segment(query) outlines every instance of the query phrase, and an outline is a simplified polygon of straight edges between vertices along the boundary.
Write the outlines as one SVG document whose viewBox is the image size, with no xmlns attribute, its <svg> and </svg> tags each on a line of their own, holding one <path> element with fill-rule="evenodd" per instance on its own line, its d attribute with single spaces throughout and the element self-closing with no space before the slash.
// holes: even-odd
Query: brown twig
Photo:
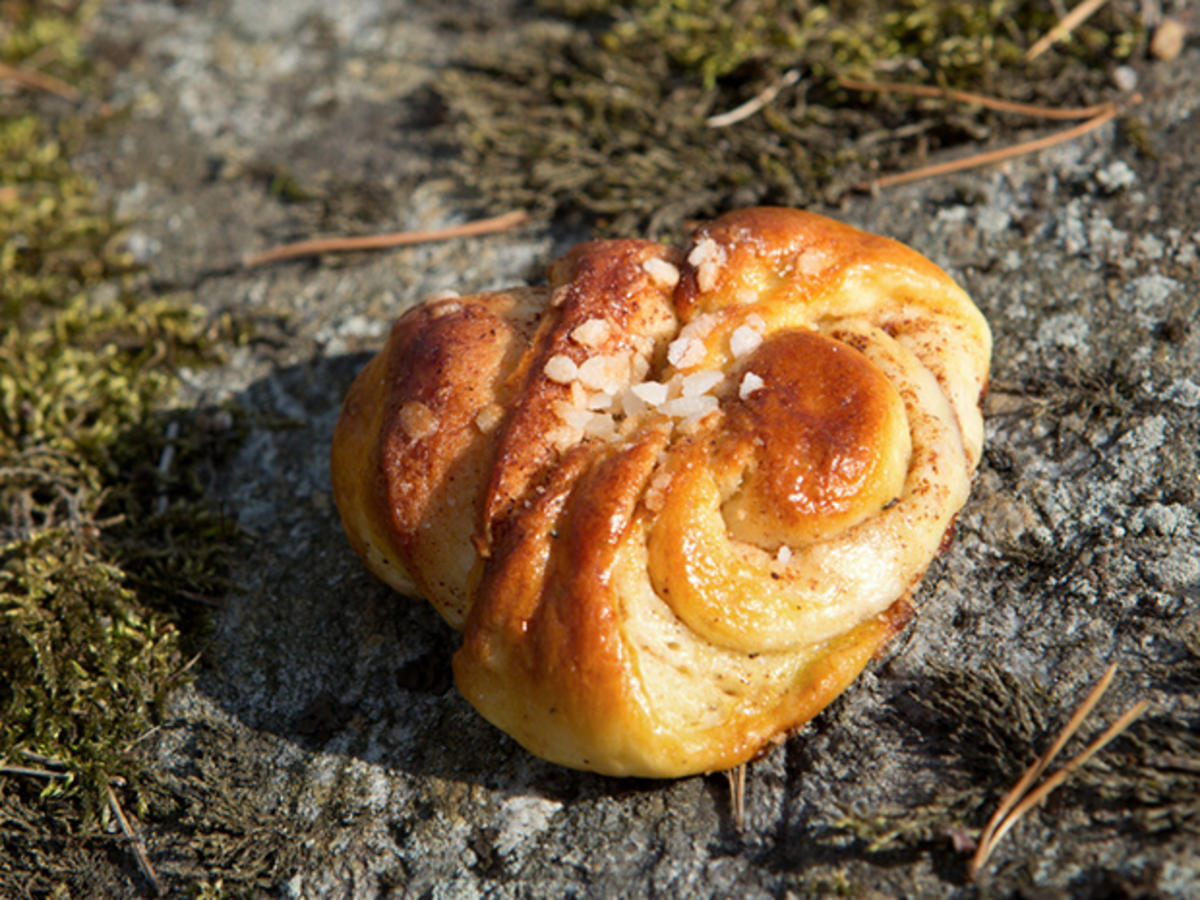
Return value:
<svg viewBox="0 0 1200 900">
<path fill-rule="evenodd" d="M 730 807 L 735 827 L 739 832 L 743 831 L 745 819 L 745 797 L 747 764 L 743 763 L 725 772 L 730 787 Z"/>
<path fill-rule="evenodd" d="M 1025 61 L 1031 61 L 1039 56 L 1054 43 L 1067 35 L 1102 6 L 1107 0 L 1085 0 L 1066 15 L 1028 50 L 1025 57 Z"/>
<path fill-rule="evenodd" d="M 529 214 L 523 211 L 513 211 L 502 215 L 446 228 L 423 231 L 401 232 L 369 236 L 307 240 L 277 247 L 260 253 L 247 255 L 241 262 L 246 268 L 284 260 L 326 253 L 389 248 L 408 245 L 497 232 L 517 226 L 529 220 Z"/>
<path fill-rule="evenodd" d="M 1077 769 L 1122 732 L 1148 708 L 1149 701 L 1140 701 L 1118 719 L 1079 754 L 1071 759 L 1036 788 L 1032 786 L 1091 713 L 1111 683 L 1116 670 L 1115 661 L 1108 668 L 1057 736 L 1051 747 L 1026 771 L 1015 785 L 1007 792 L 981 834 L 968 872 L 973 879 L 985 864 L 997 844 L 1025 814 L 1043 800 Z"/>
<path fill-rule="evenodd" d="M 114 814 L 123 833 L 130 842 L 137 861 L 143 873 L 151 883 L 157 896 L 163 896 L 164 890 L 163 886 L 149 859 L 142 839 L 132 827 L 121 806 L 111 785 L 106 785 L 107 794 L 110 807 Z"/>
<path fill-rule="evenodd" d="M 1104 112 L 1080 124 L 1048 136 L 998 149 L 979 153 L 960 159 L 952 160 L 878 178 L 865 186 L 883 188 L 922 179 L 984 166 L 1011 158 L 1035 152 L 1072 140 L 1094 130 L 1114 118 L 1119 113 L 1115 104 L 1108 104 Z"/>
<path fill-rule="evenodd" d="M 6 79 L 26 87 L 51 93 L 74 102 L 80 101 L 81 96 L 77 90 L 70 85 L 58 79 L 36 71 L 14 66 L 0 62 L 0 79 Z"/>
<path fill-rule="evenodd" d="M 841 86 L 858 91 L 900 93 L 973 104 L 1000 111 L 1051 119 L 1085 119 L 1102 114 L 1112 107 L 1110 102 L 1081 108 L 1057 108 L 1006 100 L 976 93 L 927 85 L 918 85 L 884 81 L 871 81 L 839 76 L 838 82 Z"/>
<path fill-rule="evenodd" d="M 785 72 L 777 81 L 770 85 L 754 97 L 742 104 L 726 112 L 708 117 L 705 121 L 706 126 L 714 128 L 726 127 L 750 117 L 771 103 L 783 88 L 796 84 L 800 78 L 799 70 L 792 69 Z"/>
</svg>

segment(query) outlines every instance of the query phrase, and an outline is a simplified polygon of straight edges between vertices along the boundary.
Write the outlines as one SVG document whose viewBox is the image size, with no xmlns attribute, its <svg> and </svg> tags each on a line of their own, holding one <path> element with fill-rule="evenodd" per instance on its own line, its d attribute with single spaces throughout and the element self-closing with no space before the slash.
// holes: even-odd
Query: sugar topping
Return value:
<svg viewBox="0 0 1200 900">
<path fill-rule="evenodd" d="M 697 278 L 697 285 L 701 291 L 706 292 L 713 290 L 726 257 L 725 249 L 709 236 L 703 236 L 694 246 L 687 257 L 687 261 L 696 268 Z"/>
<path fill-rule="evenodd" d="M 764 387 L 765 383 L 761 376 L 747 370 L 739 386 L 739 399 L 745 399 L 757 391 Z"/>
<path fill-rule="evenodd" d="M 679 333 L 679 337 L 703 339 L 709 334 L 718 323 L 719 319 L 715 314 L 704 313 L 684 324 Z"/>
<path fill-rule="evenodd" d="M 487 433 L 493 430 L 500 422 L 503 418 L 503 410 L 497 403 L 489 403 L 478 412 L 474 420 L 476 425 L 482 432 Z"/>
<path fill-rule="evenodd" d="M 610 333 L 609 322 L 601 318 L 590 318 L 572 331 L 570 337 L 577 343 L 585 347 L 594 348 L 601 346 L 607 339 Z"/>
<path fill-rule="evenodd" d="M 694 397 L 706 394 L 724 380 L 724 374 L 716 370 L 702 370 L 685 376 L 682 380 L 681 397 Z"/>
<path fill-rule="evenodd" d="M 642 267 L 655 283 L 662 287 L 671 288 L 676 286 L 680 278 L 679 270 L 675 265 L 659 257 L 653 257 L 643 262 Z"/>
<path fill-rule="evenodd" d="M 730 337 L 730 351 L 735 359 L 739 359 L 755 351 L 763 342 L 762 332 L 748 325 L 741 325 L 734 330 Z"/>
<path fill-rule="evenodd" d="M 623 349 L 608 353 L 595 353 L 578 363 L 564 353 L 552 355 L 542 370 L 549 381 L 569 387 L 569 393 L 552 405 L 559 424 L 548 432 L 546 440 L 562 451 L 589 437 L 613 441 L 630 432 L 635 418 L 651 413 L 669 418 L 673 426 L 684 431 L 697 427 L 707 416 L 719 410 L 720 402 L 717 393 L 726 379 L 722 370 L 700 367 L 709 354 L 705 339 L 720 320 L 716 315 L 704 314 L 685 324 L 667 349 L 667 362 L 677 371 L 665 381 L 645 380 L 651 369 L 651 357 L 656 349 L 654 340 L 644 335 L 631 336 Z M 592 349 L 611 344 L 614 336 L 610 323 L 602 319 L 592 318 L 572 330 L 569 337 L 574 344 Z M 761 340 L 759 333 L 752 328 L 747 331 Z"/>
<path fill-rule="evenodd" d="M 668 362 L 675 367 L 682 369 L 694 367 L 702 362 L 706 354 L 706 349 L 703 341 L 692 337 L 681 336 L 671 342 L 668 348 Z"/>
<path fill-rule="evenodd" d="M 812 277 L 819 274 L 827 268 L 829 264 L 828 256 L 825 252 L 815 247 L 811 247 L 804 250 L 797 259 L 796 263 L 798 271 L 803 275 Z"/>
<path fill-rule="evenodd" d="M 440 299 L 431 303 L 431 314 L 433 318 L 441 318 L 445 316 L 456 314 L 463 309 L 463 305 L 455 300 L 449 299 Z"/>
<path fill-rule="evenodd" d="M 438 427 L 438 419 L 431 409 L 421 401 L 410 401 L 401 405 L 398 414 L 400 427 L 408 438 L 415 441 L 423 439 L 430 436 L 436 432 Z"/>
<path fill-rule="evenodd" d="M 668 385 L 660 382 L 642 382 L 631 387 L 629 392 L 649 406 L 659 406 L 667 400 L 668 394 Z"/>
<path fill-rule="evenodd" d="M 677 336 L 668 346 L 668 363 L 679 369 L 686 369 L 694 367 L 702 363 L 707 355 L 707 349 L 703 340 L 712 330 L 719 318 L 710 314 L 701 314 L 683 326 Z"/>
<path fill-rule="evenodd" d="M 554 354 L 546 363 L 543 370 L 547 378 L 554 382 L 562 384 L 570 384 L 578 375 L 578 368 L 575 362 L 569 357 L 563 354 Z"/>
<path fill-rule="evenodd" d="M 596 391 L 602 391 L 614 395 L 629 381 L 630 371 L 630 362 L 628 354 L 614 354 L 612 355 L 599 355 L 591 357 L 578 367 L 578 379 L 586 387 Z"/>
</svg>

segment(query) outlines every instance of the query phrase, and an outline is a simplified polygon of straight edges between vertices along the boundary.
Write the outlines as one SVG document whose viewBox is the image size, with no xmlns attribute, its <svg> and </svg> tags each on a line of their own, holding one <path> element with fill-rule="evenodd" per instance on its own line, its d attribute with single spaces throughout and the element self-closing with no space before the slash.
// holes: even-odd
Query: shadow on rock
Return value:
<svg viewBox="0 0 1200 900">
<path fill-rule="evenodd" d="M 568 770 L 537 759 L 479 716 L 454 689 L 450 662 L 460 639 L 426 602 L 397 594 L 368 573 L 347 544 L 331 495 L 328 470 L 329 448 L 343 395 L 369 356 L 354 354 L 312 359 L 277 371 L 251 384 L 236 397 L 249 428 L 245 444 L 223 473 L 222 499 L 250 536 L 233 574 L 235 590 L 213 621 L 212 640 L 195 687 L 244 726 L 278 736 L 311 754 L 339 754 L 363 760 L 397 773 L 541 794 L 557 801 L 653 791 L 659 783 L 640 779 L 616 779 Z"/>
</svg>

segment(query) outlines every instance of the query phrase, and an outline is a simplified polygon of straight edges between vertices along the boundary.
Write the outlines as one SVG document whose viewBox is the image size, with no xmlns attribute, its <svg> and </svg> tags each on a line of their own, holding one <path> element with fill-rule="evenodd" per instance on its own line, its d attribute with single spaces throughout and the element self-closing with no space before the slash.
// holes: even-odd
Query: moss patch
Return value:
<svg viewBox="0 0 1200 900">
<path fill-rule="evenodd" d="M 752 203 L 816 204 L 836 201 L 877 170 L 894 170 L 915 163 L 933 151 L 1006 135 L 1029 121 L 944 103 L 851 93 L 838 87 L 837 76 L 885 78 L 987 91 L 1018 100 L 1068 105 L 1092 102 L 1107 93 L 1104 66 L 1128 55 L 1144 40 L 1132 3 L 1111 3 L 1065 43 L 1031 63 L 1023 63 L 1023 51 L 1055 22 L 1049 4 L 1019 1 L 906 0 L 900 3 L 717 2 L 713 0 L 644 0 L 620 4 L 601 0 L 543 0 L 544 17 L 519 23 L 510 39 L 498 39 L 496 30 L 468 44 L 460 63 L 444 77 L 439 89 L 450 112 L 454 137 L 464 151 L 461 177 L 494 209 L 522 207 L 547 215 L 585 219 L 601 232 L 666 234 L 685 220 Z M 801 77 L 761 111 L 730 127 L 712 128 L 704 121 L 760 94 L 792 69 Z"/>
<path fill-rule="evenodd" d="M 189 650 L 183 633 L 196 634 L 193 613 L 225 591 L 226 556 L 237 541 L 235 530 L 205 501 L 206 471 L 238 440 L 235 419 L 227 411 L 170 409 L 178 365 L 213 360 L 236 329 L 178 301 L 139 295 L 132 288 L 132 262 L 118 250 L 119 224 L 94 201 L 89 184 L 70 165 L 72 149 L 91 122 L 56 99 L 15 92 L 0 100 L 0 427 L 0 808 L 0 894 L 7 896 L 100 896 L 134 869 L 129 849 L 96 827 L 108 819 L 107 790 L 113 784 L 131 813 L 141 806 L 137 741 L 154 726 L 164 696 L 181 678 Z M 78 8 L 52 4 L 7 2 L 0 40 L 0 58 L 11 65 L 33 60 L 40 70 L 79 84 L 90 78 L 76 41 Z"/>
</svg>

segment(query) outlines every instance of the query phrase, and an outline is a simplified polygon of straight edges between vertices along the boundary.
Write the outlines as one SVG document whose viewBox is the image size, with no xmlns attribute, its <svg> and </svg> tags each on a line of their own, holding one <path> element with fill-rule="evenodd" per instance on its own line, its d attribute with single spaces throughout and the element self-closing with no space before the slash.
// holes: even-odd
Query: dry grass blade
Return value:
<svg viewBox="0 0 1200 900">
<path fill-rule="evenodd" d="M 1108 103 L 1079 108 L 1060 108 L 1010 101 L 976 93 L 927 85 L 918 85 L 884 81 L 872 81 L 840 77 L 837 82 L 843 87 L 856 91 L 898 93 L 968 103 L 1000 111 L 1051 119 L 1084 119 L 1103 114 L 1112 107 Z"/>
<path fill-rule="evenodd" d="M 727 112 L 709 117 L 704 121 L 708 127 L 717 128 L 726 127 L 750 117 L 772 102 L 779 93 L 786 87 L 796 84 L 800 78 L 799 70 L 792 69 L 787 71 L 774 83 L 766 88 L 755 97 Z"/>
<path fill-rule="evenodd" d="M 308 240 L 280 246 L 260 253 L 248 255 L 242 259 L 243 266 L 250 267 L 286 260 L 325 253 L 380 249 L 445 240 L 460 237 L 481 235 L 505 230 L 527 222 L 530 217 L 525 211 L 513 211 L 502 215 L 446 228 L 423 231 L 401 232 L 367 236 Z"/>
<path fill-rule="evenodd" d="M 882 177 L 866 185 L 867 187 L 884 188 L 925 178 L 942 175 L 979 167 L 1035 152 L 1075 139 L 1105 124 L 1118 114 L 1117 106 L 1109 104 L 1102 113 L 1076 126 L 1042 138 L 972 155 L 961 159 L 944 162 Z"/>
<path fill-rule="evenodd" d="M 1052 29 L 1030 47 L 1025 56 L 1025 61 L 1030 61 L 1038 57 L 1054 43 L 1067 35 L 1100 8 L 1107 0 L 1084 0 L 1059 21 Z"/>
<path fill-rule="evenodd" d="M 745 815 L 745 801 L 746 773 L 747 765 L 744 763 L 725 772 L 729 783 L 731 812 L 736 829 L 740 832 L 744 829 Z"/>
<path fill-rule="evenodd" d="M 12 81 L 22 86 L 54 94 L 68 100 L 75 101 L 80 100 L 80 94 L 70 85 L 58 79 L 35 71 L 14 66 L 0 62 L 0 79 Z"/>
<path fill-rule="evenodd" d="M 136 858 L 143 873 L 151 883 L 155 891 L 156 896 L 163 896 L 164 892 L 163 886 L 147 855 L 144 844 L 141 839 L 128 820 L 111 786 L 107 784 L 106 789 L 110 808 L 116 818 L 123 833 L 130 842 Z"/>
<path fill-rule="evenodd" d="M 1038 787 L 1032 786 L 1092 712 L 1111 683 L 1116 671 L 1115 661 L 1108 668 L 1059 733 L 1052 745 L 1022 776 L 1014 787 L 1008 791 L 982 832 L 969 869 L 970 876 L 974 878 L 989 858 L 995 846 L 1026 813 L 1044 799 L 1072 773 L 1123 731 L 1147 709 L 1148 701 L 1141 701 L 1124 714 L 1078 755 L 1070 760 Z"/>
</svg>

